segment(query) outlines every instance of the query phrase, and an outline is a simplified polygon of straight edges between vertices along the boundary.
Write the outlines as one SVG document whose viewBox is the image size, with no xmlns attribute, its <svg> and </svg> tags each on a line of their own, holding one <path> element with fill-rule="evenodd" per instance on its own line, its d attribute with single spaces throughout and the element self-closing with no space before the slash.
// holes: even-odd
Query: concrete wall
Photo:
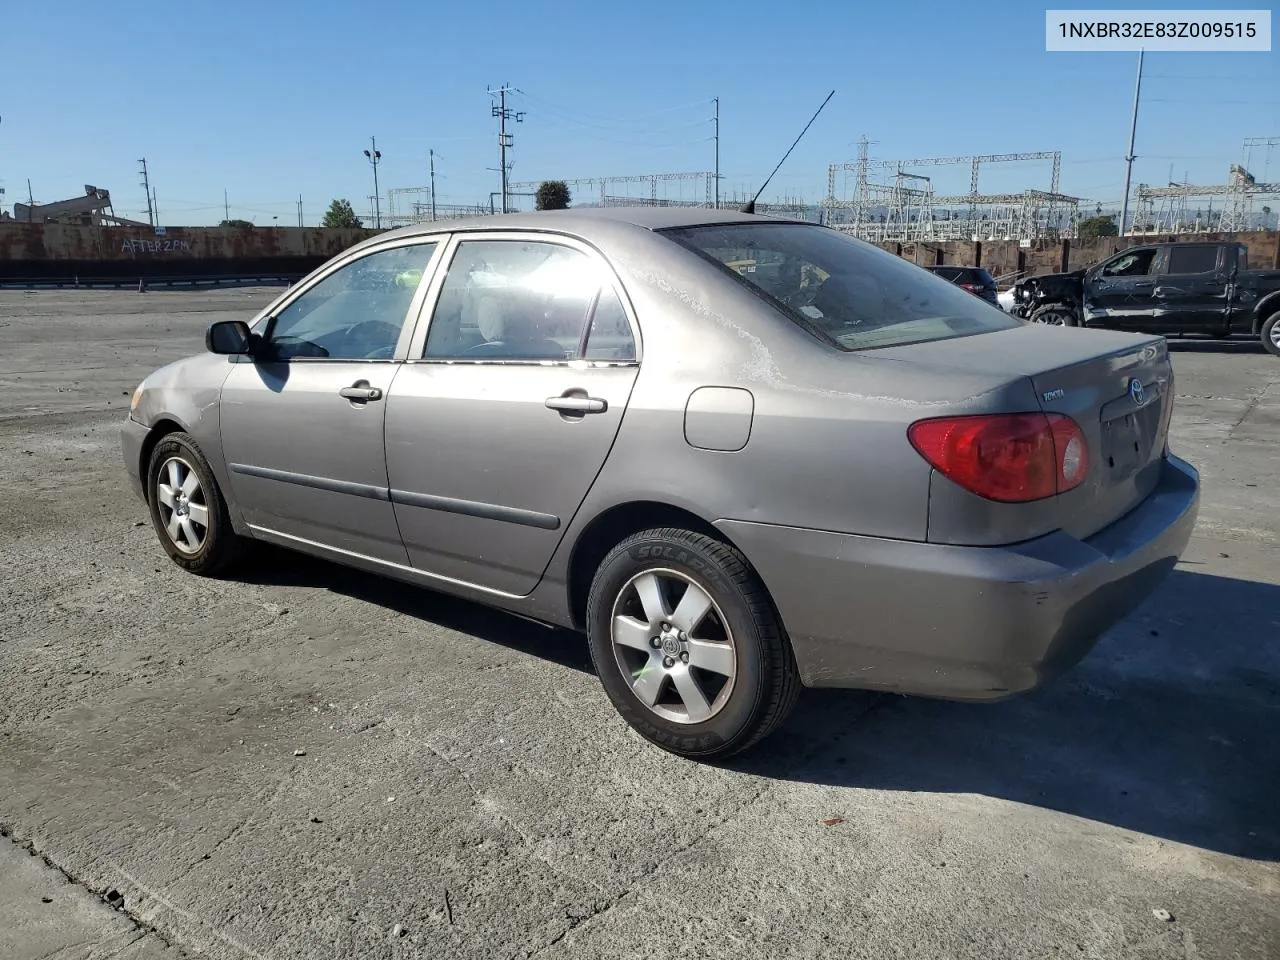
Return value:
<svg viewBox="0 0 1280 960">
<path fill-rule="evenodd" d="M 0 224 L 0 279 L 96 277 L 226 276 L 248 274 L 299 276 L 376 232 L 370 229 L 341 229 L 278 227 L 234 228 L 172 227 L 161 237 L 146 228 L 74 226 L 6 221 Z M 958 242 L 905 244 L 885 243 L 881 247 L 922 265 L 943 264 L 981 265 L 998 277 L 1014 273 L 1039 274 L 1078 269 L 1098 261 L 1127 246 L 1152 242 L 1237 239 L 1248 244 L 1251 266 L 1280 268 L 1280 232 L 1252 232 L 1236 234 L 1164 235 L 1141 238 L 1103 238 L 1090 242 L 1044 240 L 1025 247 L 1016 242 Z"/>
<path fill-rule="evenodd" d="M 161 237 L 148 228 L 39 224 L 8 221 L 0 224 L 0 281 L 26 281 L 83 282 L 170 278 L 274 276 L 298 279 L 337 254 L 376 232 L 371 230 L 282 227 L 231 228 L 170 227 Z"/>
<path fill-rule="evenodd" d="M 0 260 L 53 260 L 132 261 L 161 258 L 174 259 L 234 259 L 260 257 L 329 257 L 374 234 L 374 230 L 283 227 L 230 228 L 169 227 L 163 237 L 146 228 L 110 227 L 26 223 L 16 221 L 0 224 Z"/>
</svg>

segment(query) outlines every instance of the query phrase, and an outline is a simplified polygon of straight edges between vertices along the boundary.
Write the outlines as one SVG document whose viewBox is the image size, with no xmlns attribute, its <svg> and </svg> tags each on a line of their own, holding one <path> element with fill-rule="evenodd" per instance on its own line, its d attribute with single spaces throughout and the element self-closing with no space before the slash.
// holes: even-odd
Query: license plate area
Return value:
<svg viewBox="0 0 1280 960">
<path fill-rule="evenodd" d="M 1104 407 L 1101 428 L 1102 459 L 1112 482 L 1124 480 L 1139 470 L 1150 461 L 1162 420 L 1161 416 L 1165 400 L 1154 383 L 1148 390 L 1147 401 L 1140 406 L 1127 397 L 1119 399 Z"/>
<path fill-rule="evenodd" d="M 1144 459 L 1142 454 L 1143 440 L 1137 413 L 1129 413 L 1102 423 L 1102 443 L 1103 459 L 1107 466 L 1112 480 L 1119 480 L 1132 474 Z"/>
</svg>

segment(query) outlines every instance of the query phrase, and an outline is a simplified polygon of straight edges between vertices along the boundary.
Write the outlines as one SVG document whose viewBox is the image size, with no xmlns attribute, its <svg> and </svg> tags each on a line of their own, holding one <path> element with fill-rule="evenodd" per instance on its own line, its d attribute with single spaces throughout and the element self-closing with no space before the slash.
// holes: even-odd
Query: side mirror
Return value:
<svg viewBox="0 0 1280 960">
<path fill-rule="evenodd" d="M 252 352 L 252 334 L 247 324 L 241 320 L 215 322 L 207 328 L 205 338 L 206 349 L 214 354 L 233 355 L 245 355 Z"/>
</svg>

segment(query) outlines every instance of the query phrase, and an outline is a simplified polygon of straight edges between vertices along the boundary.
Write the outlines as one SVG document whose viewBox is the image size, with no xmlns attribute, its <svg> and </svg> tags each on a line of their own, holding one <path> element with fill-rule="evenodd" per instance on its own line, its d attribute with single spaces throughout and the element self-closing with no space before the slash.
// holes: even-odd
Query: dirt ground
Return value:
<svg viewBox="0 0 1280 960">
<path fill-rule="evenodd" d="M 266 551 L 235 581 L 200 580 L 169 563 L 124 479 L 117 436 L 134 385 L 155 366 L 198 350 L 209 321 L 246 316 L 278 291 L 238 289 L 194 292 L 0 291 L 0 831 L 0 956 L 14 960 L 125 957 L 281 958 L 754 957 L 1274 958 L 1280 955 L 1280 498 L 1280 362 L 1253 344 L 1175 343 L 1179 402 L 1173 425 L 1175 449 L 1202 470 L 1205 497 L 1197 533 L 1183 562 L 1147 604 L 1106 636 L 1079 668 L 1041 691 L 998 704 L 968 705 L 850 692 L 807 692 L 787 726 L 749 756 L 720 768 L 681 761 L 641 742 L 607 704 L 579 636 L 281 551 Z"/>
</svg>

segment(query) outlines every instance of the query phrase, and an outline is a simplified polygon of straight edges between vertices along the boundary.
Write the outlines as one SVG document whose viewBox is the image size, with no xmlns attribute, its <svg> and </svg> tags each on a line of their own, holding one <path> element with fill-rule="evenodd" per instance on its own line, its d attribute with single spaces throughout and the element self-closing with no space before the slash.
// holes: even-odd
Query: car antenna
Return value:
<svg viewBox="0 0 1280 960">
<path fill-rule="evenodd" d="M 808 129 L 835 93 L 834 88 L 823 102 L 788 150 L 751 200 L 740 209 L 741 213 L 754 214 L 756 201 Z"/>
</svg>

